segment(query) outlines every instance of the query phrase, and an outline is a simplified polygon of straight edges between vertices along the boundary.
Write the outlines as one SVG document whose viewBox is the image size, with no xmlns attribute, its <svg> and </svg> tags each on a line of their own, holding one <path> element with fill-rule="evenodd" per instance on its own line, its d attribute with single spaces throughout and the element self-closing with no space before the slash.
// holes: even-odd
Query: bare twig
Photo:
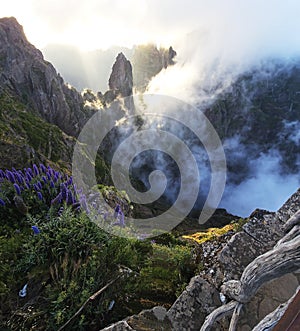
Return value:
<svg viewBox="0 0 300 331">
<path fill-rule="evenodd" d="M 92 300 L 93 300 L 102 293 L 110 286 L 118 280 L 121 276 L 120 274 L 119 276 L 112 280 L 99 290 L 96 292 L 86 300 L 83 304 L 77 311 L 65 324 L 58 329 L 58 331 L 60 331 L 64 329 L 73 319 L 79 315 L 88 303 Z"/>
<path fill-rule="evenodd" d="M 244 304 L 238 303 L 235 308 L 233 313 L 229 328 L 229 331 L 236 331 L 237 324 L 241 309 L 243 305 Z"/>
<path fill-rule="evenodd" d="M 216 322 L 222 318 L 226 316 L 231 315 L 234 310 L 238 304 L 236 301 L 232 301 L 227 304 L 219 307 L 216 309 L 206 317 L 205 321 L 200 330 L 201 331 L 209 331 L 214 324 Z"/>
</svg>

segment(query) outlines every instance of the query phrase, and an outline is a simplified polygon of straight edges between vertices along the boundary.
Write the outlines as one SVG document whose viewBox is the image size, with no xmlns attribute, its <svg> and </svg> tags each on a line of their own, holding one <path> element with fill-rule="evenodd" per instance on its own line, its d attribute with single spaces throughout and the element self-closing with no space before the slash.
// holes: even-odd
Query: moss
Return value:
<svg viewBox="0 0 300 331">
<path fill-rule="evenodd" d="M 232 222 L 221 228 L 210 228 L 204 231 L 193 233 L 195 234 L 181 236 L 185 239 L 193 240 L 199 244 L 201 244 L 207 241 L 215 240 L 217 238 L 231 231 L 238 232 L 242 230 L 242 226 L 247 222 L 247 219 L 243 219 L 241 218 L 237 221 Z"/>
<path fill-rule="evenodd" d="M 220 236 L 225 234 L 230 231 L 234 230 L 235 228 L 234 224 L 229 224 L 221 228 L 210 228 L 205 231 L 201 232 L 197 232 L 193 234 L 189 235 L 184 235 L 183 238 L 185 239 L 189 239 L 195 241 L 199 244 L 201 244 L 207 241 L 213 240 Z"/>
</svg>

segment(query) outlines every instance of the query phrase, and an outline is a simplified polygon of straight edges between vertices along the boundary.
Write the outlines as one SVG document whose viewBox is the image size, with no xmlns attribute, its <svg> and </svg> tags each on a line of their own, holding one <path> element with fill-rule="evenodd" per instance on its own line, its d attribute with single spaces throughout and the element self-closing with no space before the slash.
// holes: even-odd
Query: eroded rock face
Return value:
<svg viewBox="0 0 300 331">
<path fill-rule="evenodd" d="M 152 78 L 158 74 L 161 70 L 166 68 L 171 65 L 175 64 L 174 59 L 176 55 L 176 51 L 170 46 L 169 49 L 161 48 L 158 49 L 156 45 L 152 44 L 146 45 L 140 45 L 135 48 L 132 60 L 133 66 L 133 79 L 135 87 L 140 91 L 143 92 L 146 90 L 148 84 Z"/>
<path fill-rule="evenodd" d="M 260 255 L 273 248 L 279 239 L 284 236 L 283 225 L 300 207 L 300 189 L 292 195 L 282 207 L 275 213 L 257 210 L 251 217 L 248 223 L 244 225 L 242 231 L 234 235 L 228 233 L 211 242 L 207 242 L 202 245 L 203 269 L 199 276 L 193 277 L 186 289 L 178 298 L 162 319 L 155 319 L 151 323 L 152 328 L 147 328 L 148 319 L 144 318 L 143 312 L 131 318 L 125 319 L 133 330 L 169 330 L 171 322 L 171 330 L 187 330 L 191 331 L 200 329 L 207 315 L 220 305 L 220 285 L 229 279 L 239 279 L 246 266 Z M 278 306 L 288 300 L 294 293 L 300 282 L 300 275 L 296 273 L 290 273 L 265 284 L 261 287 L 251 301 L 244 305 L 237 326 L 237 331 L 249 331 Z M 225 318 L 217 323 L 212 330 L 227 331 L 229 327 L 229 319 Z M 115 324 L 108 330 L 117 331 L 120 322 Z M 130 321 L 134 321 L 134 325 L 130 325 Z M 153 312 L 150 316 L 154 316 Z"/>
<path fill-rule="evenodd" d="M 265 252 L 264 246 L 262 245 L 253 238 L 244 232 L 240 232 L 233 236 L 226 246 L 224 247 L 219 256 L 219 260 L 221 264 L 224 274 L 223 280 L 238 279 L 240 278 L 245 267 L 257 257 Z"/>
<path fill-rule="evenodd" d="M 169 310 L 167 314 L 172 323 L 173 330 L 191 331 L 195 330 L 199 330 L 204 321 L 206 316 L 214 309 L 221 305 L 219 294 L 213 286 L 199 276 L 195 276 L 191 281 L 183 293 L 182 293 Z"/>
<path fill-rule="evenodd" d="M 73 88 L 66 85 L 61 77 L 50 63 L 44 60 L 42 53 L 27 41 L 22 27 L 14 17 L 0 19 L 0 86 L 19 97 L 22 102 L 27 105 L 29 109 L 40 115 L 44 119 L 50 123 L 55 124 L 65 132 L 70 135 L 76 135 L 88 116 L 83 110 L 83 101 L 81 95 Z"/>
<path fill-rule="evenodd" d="M 120 53 L 119 53 L 113 66 L 111 75 L 109 79 L 109 89 L 113 91 L 116 96 L 119 95 L 122 97 L 128 97 L 132 95 L 133 80 L 132 75 L 132 67 L 130 61 L 126 59 L 126 58 L 122 52 Z"/>
</svg>

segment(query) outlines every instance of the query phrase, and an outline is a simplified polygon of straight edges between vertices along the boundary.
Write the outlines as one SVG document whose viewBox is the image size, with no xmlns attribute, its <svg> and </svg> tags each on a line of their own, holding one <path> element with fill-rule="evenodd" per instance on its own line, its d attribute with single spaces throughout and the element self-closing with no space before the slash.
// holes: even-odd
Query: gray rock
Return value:
<svg viewBox="0 0 300 331">
<path fill-rule="evenodd" d="M 112 72 L 109 79 L 109 86 L 110 90 L 114 91 L 115 95 L 119 95 L 122 97 L 128 97 L 132 95 L 133 80 L 132 75 L 132 67 L 130 61 L 126 59 L 126 58 L 122 52 L 120 53 L 119 53 L 114 64 L 112 68 Z"/>
<path fill-rule="evenodd" d="M 126 319 L 127 323 L 136 331 L 148 330 L 155 331 L 170 331 L 174 330 L 168 317 L 167 312 L 165 308 L 160 306 L 158 306 L 148 310 L 144 310 L 137 315 L 132 316 Z"/>
<path fill-rule="evenodd" d="M 258 218 L 254 217 L 249 220 L 243 227 L 243 231 L 257 241 L 263 246 L 264 246 L 266 250 L 272 249 L 276 243 L 284 234 L 282 227 L 279 223 L 275 216 L 275 213 L 268 213 L 270 214 L 263 215 L 262 218 Z"/>
<path fill-rule="evenodd" d="M 44 60 L 42 53 L 27 41 L 22 27 L 14 17 L 0 19 L 0 86 L 21 99 L 24 104 L 28 105 L 28 109 L 34 112 L 50 123 L 55 124 L 65 132 L 70 135 L 75 136 L 78 132 L 89 116 L 83 109 L 83 100 L 79 92 L 73 88 L 65 84 L 62 78 L 56 71 L 52 64 Z"/>
<path fill-rule="evenodd" d="M 299 281 L 295 274 L 288 274 L 264 285 L 258 292 L 255 296 L 243 309 L 239 322 L 239 326 L 238 330 L 242 330 L 242 326 L 247 328 L 252 329 L 269 314 L 274 311 L 277 307 L 290 299 L 299 285 Z"/>
<path fill-rule="evenodd" d="M 227 244 L 222 250 L 219 256 L 219 261 L 222 266 L 224 270 L 225 277 L 224 281 L 232 279 L 236 280 L 240 278 L 246 266 L 254 260 L 258 256 L 262 254 L 268 250 L 259 242 L 244 232 L 239 232 L 233 236 Z"/>
<path fill-rule="evenodd" d="M 191 331 L 195 330 L 199 330 L 204 321 L 206 316 L 214 309 L 221 305 L 219 294 L 214 287 L 205 280 L 198 276 L 192 278 L 189 284 L 183 293 L 178 298 L 169 310 L 167 315 L 171 321 L 174 330 L 180 330 L 184 331 L 187 330 Z"/>
</svg>

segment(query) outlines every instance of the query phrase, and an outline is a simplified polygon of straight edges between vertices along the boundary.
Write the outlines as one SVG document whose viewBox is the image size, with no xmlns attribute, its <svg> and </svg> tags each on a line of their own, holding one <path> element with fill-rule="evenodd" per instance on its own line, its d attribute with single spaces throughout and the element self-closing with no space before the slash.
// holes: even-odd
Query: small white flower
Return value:
<svg viewBox="0 0 300 331">
<path fill-rule="evenodd" d="M 23 288 L 19 291 L 19 296 L 21 297 L 25 297 L 27 294 L 27 285 L 29 284 L 25 284 Z"/>
</svg>

